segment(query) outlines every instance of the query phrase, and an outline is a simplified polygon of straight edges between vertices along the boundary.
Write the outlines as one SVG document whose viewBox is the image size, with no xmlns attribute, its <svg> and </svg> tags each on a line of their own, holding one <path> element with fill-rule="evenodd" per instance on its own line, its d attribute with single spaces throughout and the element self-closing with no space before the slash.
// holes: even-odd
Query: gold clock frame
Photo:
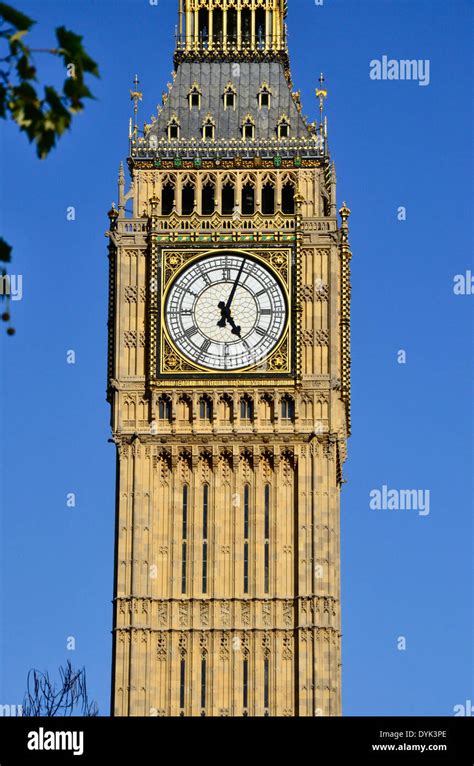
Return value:
<svg viewBox="0 0 474 766">
<path fill-rule="evenodd" d="M 153 382 L 158 383 L 157 379 L 164 376 L 168 379 L 188 379 L 197 377 L 220 379 L 258 377 L 266 379 L 270 376 L 278 379 L 291 377 L 293 370 L 294 353 L 292 336 L 293 292 L 293 271 L 292 267 L 293 251 L 292 247 L 258 247 L 234 248 L 221 246 L 213 248 L 164 248 L 152 259 L 151 284 L 159 290 L 159 304 L 150 313 L 150 372 L 156 370 Z M 287 318 L 284 330 L 277 345 L 266 359 L 239 370 L 223 371 L 202 366 L 192 362 L 181 353 L 172 340 L 167 330 L 165 318 L 165 307 L 167 295 L 176 278 L 193 263 L 210 256 L 218 256 L 223 253 L 234 254 L 242 254 L 254 259 L 271 271 L 283 290 L 288 308 Z M 154 264 L 156 273 L 152 273 Z"/>
</svg>

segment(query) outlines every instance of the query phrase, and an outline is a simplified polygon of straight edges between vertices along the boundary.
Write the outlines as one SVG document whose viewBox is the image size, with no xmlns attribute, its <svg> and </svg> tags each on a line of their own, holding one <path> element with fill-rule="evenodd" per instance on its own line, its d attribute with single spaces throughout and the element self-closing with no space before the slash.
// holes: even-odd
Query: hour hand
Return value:
<svg viewBox="0 0 474 766">
<path fill-rule="evenodd" d="M 217 305 L 221 312 L 221 319 L 218 321 L 217 325 L 222 328 L 225 328 L 228 322 L 232 329 L 232 333 L 240 338 L 241 336 L 241 328 L 237 326 L 232 316 L 230 308 L 223 302 L 221 302 Z"/>
<path fill-rule="evenodd" d="M 226 303 L 221 301 L 218 305 L 219 310 L 220 308 L 221 314 L 221 318 L 218 322 L 217 325 L 222 328 L 225 328 L 227 323 L 228 316 L 230 315 L 230 311 L 227 308 Z"/>
<path fill-rule="evenodd" d="M 241 338 L 241 327 L 236 325 L 236 324 L 234 320 L 231 316 L 227 319 L 232 329 L 232 334 L 236 335 L 237 337 Z"/>
</svg>

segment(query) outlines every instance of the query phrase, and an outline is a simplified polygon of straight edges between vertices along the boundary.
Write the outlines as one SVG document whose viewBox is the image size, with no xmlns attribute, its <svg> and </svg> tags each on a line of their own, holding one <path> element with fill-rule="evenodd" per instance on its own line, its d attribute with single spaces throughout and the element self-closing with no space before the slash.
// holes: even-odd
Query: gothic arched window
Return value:
<svg viewBox="0 0 474 766">
<path fill-rule="evenodd" d="M 169 215 L 172 213 L 175 199 L 175 191 L 174 187 L 171 182 L 167 182 L 163 187 L 162 192 L 161 207 L 163 216 Z"/>
<path fill-rule="evenodd" d="M 158 405 L 158 409 L 159 419 L 162 420 L 171 421 L 171 401 L 167 396 L 162 396 L 159 400 Z"/>
<path fill-rule="evenodd" d="M 194 210 L 195 194 L 195 190 L 193 185 L 190 180 L 182 187 L 182 214 L 187 216 L 192 214 Z"/>
<path fill-rule="evenodd" d="M 262 85 L 258 95 L 259 108 L 262 109 L 262 108 L 269 109 L 271 106 L 271 97 L 272 93 L 267 83 L 265 81 Z"/>
<path fill-rule="evenodd" d="M 263 186 L 262 191 L 262 215 L 273 215 L 275 212 L 275 188 L 273 184 L 268 180 Z"/>
<path fill-rule="evenodd" d="M 191 111 L 194 108 L 200 109 L 201 105 L 201 99 L 202 93 L 197 83 L 198 82 L 194 82 L 188 94 L 189 107 Z"/>
<path fill-rule="evenodd" d="M 213 408 L 211 399 L 207 397 L 202 397 L 199 404 L 200 408 L 200 419 L 206 421 L 211 422 L 212 420 Z"/>
<path fill-rule="evenodd" d="M 215 137 L 215 121 L 209 113 L 205 119 L 202 126 L 202 136 L 204 140 L 213 140 Z"/>
<path fill-rule="evenodd" d="M 242 124 L 242 135 L 244 139 L 251 140 L 255 138 L 255 124 L 253 119 L 251 115 L 247 115 Z"/>
<path fill-rule="evenodd" d="M 241 420 L 246 421 L 252 421 L 254 412 L 253 406 L 253 402 L 250 397 L 244 396 L 240 402 L 240 412 Z"/>
<path fill-rule="evenodd" d="M 248 182 L 243 186 L 242 191 L 242 215 L 253 215 L 255 211 L 255 190 L 251 183 Z"/>
<path fill-rule="evenodd" d="M 286 115 L 282 116 L 277 125 L 277 131 L 279 139 L 285 139 L 290 137 L 290 122 Z"/>
<path fill-rule="evenodd" d="M 231 109 L 235 110 L 237 105 L 237 99 L 236 90 L 230 81 L 226 87 L 224 91 L 224 110 Z"/>
<path fill-rule="evenodd" d="M 180 135 L 180 124 L 178 118 L 174 115 L 173 118 L 169 121 L 167 129 L 168 131 L 168 140 L 175 140 L 179 139 Z"/>
<path fill-rule="evenodd" d="M 295 188 L 291 182 L 287 182 L 283 187 L 282 192 L 282 212 L 285 214 L 295 214 Z"/>
<path fill-rule="evenodd" d="M 281 416 L 283 420 L 293 421 L 295 416 L 295 403 L 293 398 L 289 396 L 284 396 L 281 401 Z"/>
</svg>

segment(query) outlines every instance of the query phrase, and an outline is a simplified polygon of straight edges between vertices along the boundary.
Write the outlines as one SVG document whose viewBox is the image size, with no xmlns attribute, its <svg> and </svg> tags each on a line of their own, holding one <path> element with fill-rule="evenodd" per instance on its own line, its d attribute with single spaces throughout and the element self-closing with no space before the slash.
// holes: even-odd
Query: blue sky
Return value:
<svg viewBox="0 0 474 766">
<path fill-rule="evenodd" d="M 452 715 L 454 706 L 474 698 L 472 682 L 472 397 L 472 295 L 453 295 L 453 277 L 472 269 L 472 69 L 470 53 L 473 7 L 469 1 L 335 0 L 289 0 L 289 36 L 294 86 L 301 91 L 304 112 L 313 120 L 318 115 L 314 91 L 321 70 L 326 74 L 330 147 L 338 172 L 338 202 L 346 201 L 352 210 L 350 239 L 353 251 L 353 428 L 342 503 L 342 560 L 344 711 L 346 715 Z M 170 78 L 177 1 L 161 0 L 154 7 L 146 0 L 35 0 L 14 4 L 38 21 L 30 40 L 38 48 L 54 44 L 53 28 L 62 24 L 84 35 L 87 49 L 100 65 L 101 81 L 90 81 L 97 100 L 90 103 L 50 157 L 42 163 L 14 126 L 1 124 L 0 232 L 14 247 L 13 273 L 23 275 L 23 299 L 12 304 L 16 337 L 0 336 L 2 372 L 0 422 L 2 436 L 1 471 L 2 545 L 0 569 L 2 613 L 0 704 L 21 704 L 28 668 L 54 669 L 68 659 L 87 669 L 89 690 L 104 715 L 109 709 L 112 608 L 115 462 L 106 400 L 107 211 L 116 195 L 118 164 L 126 157 L 131 80 L 137 71 L 144 94 L 140 117 L 149 121 Z M 383 487 L 430 490 L 430 514 L 424 517 L 413 511 L 370 510 L 369 492 Z M 430 83 L 370 80 L 370 61 L 381 57 L 430 60 Z M 63 75 L 55 59 L 37 56 L 42 77 L 58 84 Z M 76 351 L 76 365 L 65 363 L 68 349 Z M 65 505 L 68 492 L 76 493 L 76 508 Z M 67 207 L 76 207 L 76 221 L 66 220 Z M 406 350 L 406 365 L 397 364 L 398 351 Z M 69 636 L 75 637 L 75 652 L 65 648 Z M 398 221 L 397 210 L 406 207 L 406 221 Z M 406 638 L 406 651 L 396 648 L 399 637 Z"/>
</svg>

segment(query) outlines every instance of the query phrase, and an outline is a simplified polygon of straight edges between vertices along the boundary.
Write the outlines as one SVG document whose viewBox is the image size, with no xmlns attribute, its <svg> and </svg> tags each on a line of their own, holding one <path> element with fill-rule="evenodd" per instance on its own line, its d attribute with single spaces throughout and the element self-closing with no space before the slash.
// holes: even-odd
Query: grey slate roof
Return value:
<svg viewBox="0 0 474 766">
<path fill-rule="evenodd" d="M 249 112 L 252 116 L 256 127 L 255 139 L 275 139 L 277 124 L 283 113 L 290 119 L 292 137 L 310 138 L 310 133 L 297 109 L 286 80 L 282 64 L 277 62 L 244 62 L 237 64 L 230 62 L 182 62 L 178 67 L 177 74 L 167 101 L 148 135 L 156 135 L 158 140 L 166 138 L 168 123 L 174 114 L 178 116 L 181 128 L 180 135 L 182 139 L 200 139 L 202 124 L 207 114 L 211 114 L 216 124 L 215 139 L 241 138 L 241 124 Z M 237 91 L 237 108 L 224 110 L 223 94 L 230 80 Z M 258 94 L 264 81 L 267 83 L 272 94 L 270 109 L 266 108 L 258 109 Z M 196 81 L 202 93 L 200 109 L 189 109 L 188 93 Z M 234 74 L 238 66 L 238 75 Z"/>
</svg>

